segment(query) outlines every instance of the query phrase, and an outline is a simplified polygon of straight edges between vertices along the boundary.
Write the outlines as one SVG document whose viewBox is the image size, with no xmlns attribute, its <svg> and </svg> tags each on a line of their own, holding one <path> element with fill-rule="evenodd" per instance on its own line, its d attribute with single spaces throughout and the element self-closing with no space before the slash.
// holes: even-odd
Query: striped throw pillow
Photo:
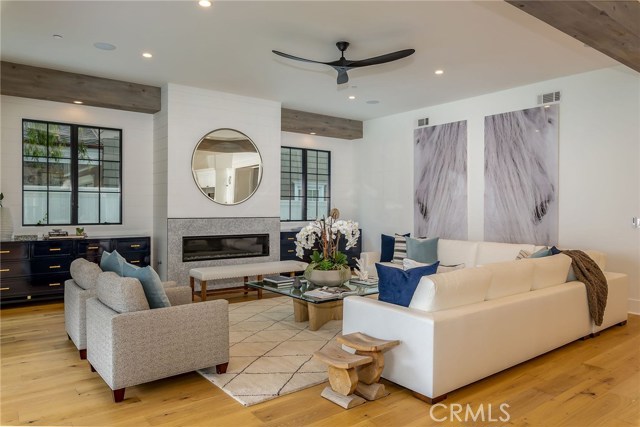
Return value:
<svg viewBox="0 0 640 427">
<path fill-rule="evenodd" d="M 394 251 L 392 263 L 403 265 L 403 260 L 407 257 L 407 248 L 406 237 L 402 235 L 396 234 L 395 235 Z"/>
<path fill-rule="evenodd" d="M 520 250 L 516 258 L 516 260 L 519 260 L 527 258 L 532 254 L 531 252 L 524 250 Z"/>
</svg>

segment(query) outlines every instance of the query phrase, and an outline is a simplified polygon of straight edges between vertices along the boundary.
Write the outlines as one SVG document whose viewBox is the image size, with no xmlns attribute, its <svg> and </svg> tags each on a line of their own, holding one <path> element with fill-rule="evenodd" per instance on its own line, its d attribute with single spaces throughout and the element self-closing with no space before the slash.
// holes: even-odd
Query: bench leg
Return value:
<svg viewBox="0 0 640 427">
<path fill-rule="evenodd" d="M 190 284 L 191 290 L 192 302 L 195 301 L 195 281 L 194 277 L 190 277 Z"/>
<path fill-rule="evenodd" d="M 200 282 L 201 286 L 201 292 L 200 290 L 201 296 L 201 301 L 206 301 L 207 297 L 207 281 L 203 280 Z"/>
</svg>

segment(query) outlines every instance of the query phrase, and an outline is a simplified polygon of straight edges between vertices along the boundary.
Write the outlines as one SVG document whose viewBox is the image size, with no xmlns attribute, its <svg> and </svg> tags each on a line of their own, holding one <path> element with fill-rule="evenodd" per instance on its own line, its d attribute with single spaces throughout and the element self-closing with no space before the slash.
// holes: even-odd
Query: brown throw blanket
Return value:
<svg viewBox="0 0 640 427">
<path fill-rule="evenodd" d="M 585 284 L 590 315 L 597 326 L 602 325 L 607 300 L 608 290 L 607 281 L 602 271 L 592 258 L 582 251 L 578 250 L 563 250 L 562 253 L 568 256 L 572 259 L 572 266 L 577 280 Z"/>
</svg>

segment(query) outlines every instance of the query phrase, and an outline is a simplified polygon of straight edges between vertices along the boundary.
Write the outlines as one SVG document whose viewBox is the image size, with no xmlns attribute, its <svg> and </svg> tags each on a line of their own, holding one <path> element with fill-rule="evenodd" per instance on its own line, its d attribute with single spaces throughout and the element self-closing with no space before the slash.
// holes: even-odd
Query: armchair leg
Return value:
<svg viewBox="0 0 640 427">
<path fill-rule="evenodd" d="M 91 372 L 96 372 L 95 368 L 91 365 L 93 364 L 89 364 Z"/>
<path fill-rule="evenodd" d="M 85 349 L 81 349 L 83 350 L 79 350 L 79 356 L 81 360 L 85 360 L 87 357 L 87 350 Z"/>
<path fill-rule="evenodd" d="M 120 388 L 122 389 L 113 390 L 113 394 L 115 403 L 123 402 L 125 393 L 125 388 Z"/>
<path fill-rule="evenodd" d="M 216 372 L 217 374 L 221 374 L 226 373 L 228 366 L 228 362 L 226 363 L 224 363 L 216 365 Z"/>
</svg>

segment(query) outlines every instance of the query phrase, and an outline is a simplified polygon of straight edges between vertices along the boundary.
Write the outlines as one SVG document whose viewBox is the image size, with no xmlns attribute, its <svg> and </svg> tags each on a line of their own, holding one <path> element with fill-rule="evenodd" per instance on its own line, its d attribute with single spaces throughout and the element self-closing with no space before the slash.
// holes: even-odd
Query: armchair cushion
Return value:
<svg viewBox="0 0 640 427">
<path fill-rule="evenodd" d="M 83 258 L 78 258 L 71 263 L 70 272 L 73 279 L 78 286 L 83 289 L 94 289 L 96 286 L 98 277 L 102 270 L 98 265 Z"/>
<path fill-rule="evenodd" d="M 169 307 L 171 306 L 164 289 L 161 279 L 151 266 L 139 268 L 126 263 L 123 267 L 123 276 L 128 277 L 135 278 L 139 280 L 143 288 L 144 293 L 151 309 Z"/>
<path fill-rule="evenodd" d="M 121 277 L 113 272 L 104 272 L 99 275 L 97 287 L 97 297 L 106 306 L 119 313 L 134 312 L 144 310 L 149 310 L 149 305 L 141 284 L 138 279 L 127 277 Z"/>
</svg>

